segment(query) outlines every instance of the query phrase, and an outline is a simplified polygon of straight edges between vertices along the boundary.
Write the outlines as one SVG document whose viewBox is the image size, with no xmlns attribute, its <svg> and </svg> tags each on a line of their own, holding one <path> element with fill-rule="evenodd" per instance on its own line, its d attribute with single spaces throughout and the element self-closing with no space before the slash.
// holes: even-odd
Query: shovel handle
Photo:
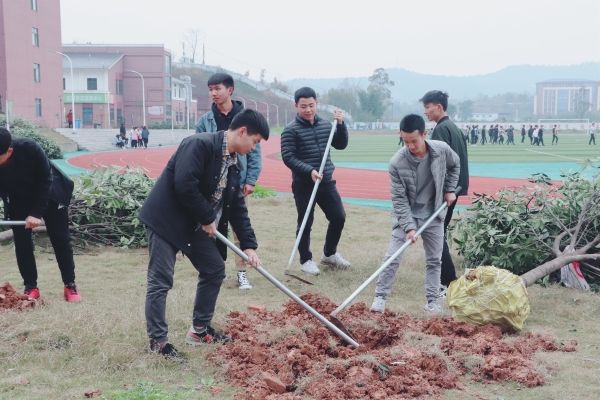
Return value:
<svg viewBox="0 0 600 400">
<path fill-rule="evenodd" d="M 335 316 L 349 305 L 369 284 L 379 276 L 382 271 L 386 268 L 399 256 L 413 243 L 408 240 L 394 253 L 357 289 L 341 304 L 330 314 Z M 443 203 L 426 221 L 416 232 L 415 239 L 420 236 L 422 232 L 426 229 L 437 216 L 449 206 L 445 201 Z M 460 186 L 456 188 L 456 193 L 460 192 L 461 188 Z"/>
<path fill-rule="evenodd" d="M 0 221 L 0 226 L 22 226 L 26 225 L 26 221 L 14 221 L 8 220 L 6 221 Z"/>
<path fill-rule="evenodd" d="M 315 317 L 329 329 L 345 341 L 355 348 L 359 347 L 359 344 L 348 335 L 342 331 L 322 315 L 305 302 L 262 267 L 258 266 L 256 270 L 274 285 Z M 225 244 L 240 257 L 245 261 L 248 261 L 248 256 L 240 249 L 219 232 L 216 232 L 216 237 Z"/>
</svg>

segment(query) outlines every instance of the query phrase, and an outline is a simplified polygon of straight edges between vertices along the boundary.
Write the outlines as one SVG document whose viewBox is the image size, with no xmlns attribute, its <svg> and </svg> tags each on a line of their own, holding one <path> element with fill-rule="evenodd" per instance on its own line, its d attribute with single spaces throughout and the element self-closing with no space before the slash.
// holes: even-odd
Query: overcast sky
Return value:
<svg viewBox="0 0 600 400">
<path fill-rule="evenodd" d="M 370 0 L 366 1 L 346 0 L 261 1 L 239 0 L 210 1 L 194 0 L 145 1 L 139 0 L 61 0 L 62 36 L 64 43 L 113 43 L 117 44 L 162 43 L 172 52 L 176 61 L 181 55 L 186 33 L 191 30 L 200 30 L 200 41 L 206 44 L 206 64 L 218 65 L 242 73 L 248 70 L 257 79 L 260 69 L 266 69 L 268 81 L 274 76 L 281 80 L 304 77 L 327 77 L 368 76 L 377 67 L 399 67 L 418 72 L 445 75 L 468 75 L 494 72 L 508 65 L 525 64 L 567 65 L 590 61 L 600 61 L 600 0 L 444 0 L 412 1 Z"/>
</svg>

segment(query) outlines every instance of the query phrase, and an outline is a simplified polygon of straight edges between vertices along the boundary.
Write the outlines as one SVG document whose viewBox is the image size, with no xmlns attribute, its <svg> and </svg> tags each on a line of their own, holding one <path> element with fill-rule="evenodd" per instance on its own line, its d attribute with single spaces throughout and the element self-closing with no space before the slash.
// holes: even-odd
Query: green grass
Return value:
<svg viewBox="0 0 600 400">
<path fill-rule="evenodd" d="M 487 145 L 468 146 L 469 162 L 501 162 L 506 163 L 559 162 L 580 162 L 586 159 L 600 158 L 600 145 L 591 147 L 587 144 L 589 137 L 584 133 L 559 133 L 560 146 L 551 146 L 552 136 L 551 132 L 546 132 L 544 138 L 546 147 L 529 146 L 529 140 L 526 136 L 526 143 L 521 144 L 520 132 L 515 138 L 516 146 Z M 347 149 L 340 151 L 333 149 L 332 156 L 335 161 L 344 162 L 388 162 L 398 148 L 399 135 L 395 132 L 377 132 L 351 131 L 349 145 Z"/>
<path fill-rule="evenodd" d="M 109 248 L 93 248 L 76 256 L 76 272 L 83 299 L 81 304 L 70 304 L 62 301 L 62 285 L 53 254 L 44 248 L 48 245 L 43 237 L 36 237 L 39 285 L 47 305 L 27 312 L 8 312 L 0 314 L 0 399 L 23 400 L 52 399 L 81 399 L 88 390 L 99 389 L 105 399 L 120 400 L 230 399 L 242 390 L 231 386 L 224 380 L 223 370 L 206 360 L 214 346 L 191 348 L 184 345 L 184 335 L 190 324 L 197 273 L 186 258 L 178 257 L 173 288 L 169 293 L 167 311 L 171 341 L 189 356 L 187 364 L 172 363 L 147 352 L 148 343 L 145 330 L 144 305 L 148 257 L 146 249 L 128 250 Z M 529 289 L 532 312 L 523 331 L 552 334 L 561 340 L 576 339 L 579 343 L 577 353 L 540 353 L 535 359 L 547 378 L 546 386 L 529 389 L 513 384 L 480 384 L 463 377 L 465 390 L 444 392 L 445 399 L 477 400 L 486 399 L 600 399 L 600 346 L 597 339 L 600 326 L 600 295 L 553 286 L 546 288 L 535 287 Z M 346 206 L 347 219 L 339 251 L 354 264 L 349 272 L 323 270 L 312 288 L 284 276 L 283 271 L 293 244 L 296 214 L 292 198 L 249 198 L 251 218 L 260 244 L 258 251 L 265 267 L 297 293 L 314 292 L 322 293 L 339 303 L 364 281 L 380 263 L 389 239 L 390 229 L 389 213 L 365 207 Z M 279 309 L 288 298 L 257 273 L 249 271 L 254 290 L 240 292 L 235 285 L 232 259 L 227 262 L 228 279 L 224 284 L 217 303 L 215 324 L 221 327 L 227 313 L 233 310 L 246 311 L 249 304 L 263 305 L 268 309 Z M 393 293 L 387 304 L 390 309 L 422 318 L 424 270 L 423 251 L 419 243 L 405 254 Z M 22 289 L 12 244 L 0 247 L 0 275 L 3 281 L 10 281 L 18 290 Z M 325 217 L 317 210 L 312 233 L 312 250 L 319 257 L 326 230 Z M 368 302 L 372 301 L 373 287 L 368 287 L 356 300 Z"/>
</svg>

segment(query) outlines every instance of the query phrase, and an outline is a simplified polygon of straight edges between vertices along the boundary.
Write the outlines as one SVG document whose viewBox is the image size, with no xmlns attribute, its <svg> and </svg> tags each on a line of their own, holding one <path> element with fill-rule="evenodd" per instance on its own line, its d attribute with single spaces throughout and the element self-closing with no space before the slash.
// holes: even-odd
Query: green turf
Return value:
<svg viewBox="0 0 600 400">
<path fill-rule="evenodd" d="M 553 162 L 580 162 L 589 159 L 600 159 L 600 144 L 592 147 L 587 144 L 588 136 L 582 133 L 563 133 L 559 136 L 560 144 L 556 146 L 551 146 L 552 136 L 548 131 L 544 136 L 545 146 L 532 146 L 528 144 L 529 140 L 526 136 L 526 143 L 520 144 L 520 134 L 516 136 L 515 140 L 517 144 L 513 146 L 500 145 L 468 146 L 469 162 L 507 162 L 512 163 Z M 332 156 L 335 161 L 344 162 L 387 162 L 398 149 L 398 133 L 379 133 L 351 132 L 349 147 L 343 151 L 333 150 Z"/>
</svg>

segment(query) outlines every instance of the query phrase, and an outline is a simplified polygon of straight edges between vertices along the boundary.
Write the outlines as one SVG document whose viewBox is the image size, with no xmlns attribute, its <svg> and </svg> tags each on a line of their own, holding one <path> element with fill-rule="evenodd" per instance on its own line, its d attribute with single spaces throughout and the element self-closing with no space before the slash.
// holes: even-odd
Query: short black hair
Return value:
<svg viewBox="0 0 600 400">
<path fill-rule="evenodd" d="M 425 123 L 424 119 L 420 115 L 414 114 L 411 114 L 404 116 L 400 123 L 400 131 L 407 133 L 411 133 L 417 130 L 422 135 L 425 131 Z"/>
<path fill-rule="evenodd" d="M 313 88 L 307 87 L 302 87 L 295 91 L 294 95 L 295 103 L 297 104 L 300 98 L 311 98 L 317 99 L 317 95 Z"/>
<path fill-rule="evenodd" d="M 257 111 L 250 109 L 244 109 L 244 110 L 235 115 L 229 127 L 230 130 L 235 130 L 241 127 L 246 127 L 249 135 L 260 134 L 264 140 L 268 140 L 270 131 L 268 123 L 265 117 Z"/>
<path fill-rule="evenodd" d="M 431 90 L 426 93 L 419 101 L 425 105 L 430 103 L 437 104 L 441 104 L 445 112 L 447 110 L 448 102 L 449 95 L 445 92 L 438 90 Z"/>
<path fill-rule="evenodd" d="M 10 132 L 5 128 L 0 128 L 0 155 L 1 155 L 5 154 L 12 145 L 12 137 Z"/>
<path fill-rule="evenodd" d="M 206 86 L 221 84 L 228 88 L 230 87 L 234 88 L 234 81 L 232 76 L 228 74 L 224 73 L 214 73 L 209 79 Z"/>
</svg>

